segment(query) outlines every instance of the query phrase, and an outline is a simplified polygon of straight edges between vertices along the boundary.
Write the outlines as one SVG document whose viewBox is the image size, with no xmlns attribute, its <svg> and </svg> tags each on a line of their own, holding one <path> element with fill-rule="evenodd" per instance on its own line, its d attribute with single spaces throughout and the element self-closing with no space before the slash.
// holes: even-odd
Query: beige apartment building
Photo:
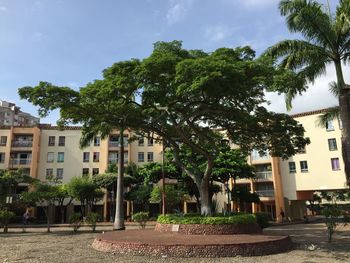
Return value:
<svg viewBox="0 0 350 263">
<path fill-rule="evenodd" d="M 306 211 L 306 201 L 311 199 L 314 191 L 346 189 L 346 182 L 341 154 L 341 124 L 336 120 L 329 121 L 326 129 L 317 125 L 318 117 L 327 109 L 293 115 L 293 117 L 303 125 L 306 131 L 305 136 L 310 138 L 311 144 L 305 147 L 305 151 L 286 160 L 278 158 L 271 158 L 268 153 L 262 156 L 254 150 L 249 157 L 248 162 L 256 167 L 256 177 L 252 180 L 238 180 L 237 184 L 259 194 L 261 202 L 257 204 L 253 204 L 247 209 L 253 212 L 261 211 L 270 213 L 274 219 L 282 219 L 278 216 L 284 211 L 286 217 L 293 219 L 302 219 Z M 92 175 L 105 172 L 109 163 L 117 162 L 118 156 L 118 131 L 112 133 L 109 138 L 103 139 L 96 137 L 90 145 L 82 150 L 79 146 L 81 127 L 65 127 L 62 131 L 55 126 L 47 125 L 38 125 L 30 127 L 22 127 L 4 126 L 0 127 L 0 169 L 10 169 L 23 168 L 31 177 L 44 180 L 49 176 L 53 176 L 67 183 L 73 176 Z M 125 134 L 125 163 L 131 162 L 141 165 L 147 162 L 161 162 L 162 145 L 149 138 L 142 138 L 138 141 L 126 142 L 134 134 L 128 130 Z M 109 197 L 106 196 L 103 203 L 103 214 L 107 217 Z M 224 192 L 216 198 L 224 202 L 219 207 L 225 207 L 227 198 Z M 236 209 L 235 204 L 231 203 L 232 209 Z M 126 208 L 130 213 L 130 207 Z"/>
<path fill-rule="evenodd" d="M 40 121 L 40 119 L 31 115 L 31 114 L 21 111 L 20 108 L 13 103 L 2 100 L 0 100 L 0 126 L 25 126 L 38 124 Z"/>
</svg>

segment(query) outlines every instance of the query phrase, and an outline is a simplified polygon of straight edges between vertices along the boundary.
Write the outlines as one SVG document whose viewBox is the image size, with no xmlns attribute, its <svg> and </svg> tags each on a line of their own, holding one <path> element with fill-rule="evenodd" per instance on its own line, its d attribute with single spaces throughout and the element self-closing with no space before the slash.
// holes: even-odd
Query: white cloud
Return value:
<svg viewBox="0 0 350 263">
<path fill-rule="evenodd" d="M 205 28 L 204 33 L 204 37 L 208 40 L 212 42 L 219 42 L 231 36 L 233 32 L 233 29 L 228 27 L 224 25 L 218 25 L 216 26 L 209 26 Z"/>
<path fill-rule="evenodd" d="M 7 11 L 8 10 L 6 6 L 0 6 L 0 11 L 3 12 Z"/>
<path fill-rule="evenodd" d="M 333 65 L 329 65 L 327 68 L 327 73 L 323 76 L 319 77 L 314 84 L 309 84 L 309 89 L 304 93 L 300 96 L 298 95 L 292 102 L 293 108 L 289 113 L 293 114 L 296 113 L 321 109 L 338 105 L 338 101 L 329 91 L 329 85 L 332 81 L 336 81 L 336 77 L 335 70 Z M 287 112 L 286 109 L 283 95 L 278 95 L 275 93 L 269 93 L 266 95 L 267 99 L 271 101 L 271 105 L 268 106 L 268 109 L 273 111 L 280 112 Z M 346 83 L 350 83 L 350 67 L 344 67 L 344 76 Z"/>
<path fill-rule="evenodd" d="M 189 10 L 192 6 L 195 0 L 170 0 L 170 7 L 167 12 L 166 17 L 166 19 L 169 25 L 172 25 L 182 20 L 186 15 Z"/>
</svg>

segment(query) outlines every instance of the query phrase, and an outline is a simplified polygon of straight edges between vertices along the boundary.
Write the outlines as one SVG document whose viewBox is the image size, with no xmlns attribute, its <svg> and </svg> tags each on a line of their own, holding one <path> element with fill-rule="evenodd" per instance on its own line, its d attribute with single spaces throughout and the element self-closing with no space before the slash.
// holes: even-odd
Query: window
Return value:
<svg viewBox="0 0 350 263">
<path fill-rule="evenodd" d="M 290 162 L 288 163 L 289 165 L 289 173 L 295 173 L 296 171 L 296 167 L 295 162 Z"/>
<path fill-rule="evenodd" d="M 53 169 L 52 168 L 48 168 L 47 170 L 46 168 L 46 179 L 49 179 L 53 177 Z"/>
<path fill-rule="evenodd" d="M 138 146 L 144 146 L 144 137 L 140 137 L 142 138 L 139 138 L 138 142 Z"/>
<path fill-rule="evenodd" d="M 327 120 L 326 125 L 326 130 L 329 131 L 334 131 L 334 128 L 332 120 Z"/>
<path fill-rule="evenodd" d="M 94 146 L 100 146 L 100 137 L 95 137 L 94 140 Z"/>
<path fill-rule="evenodd" d="M 65 146 L 65 136 L 59 136 L 58 146 Z"/>
<path fill-rule="evenodd" d="M 56 171 L 56 178 L 59 179 L 63 179 L 63 168 L 58 168 Z"/>
<path fill-rule="evenodd" d="M 328 139 L 328 143 L 329 149 L 330 151 L 334 151 L 337 150 L 337 146 L 336 139 L 334 138 L 330 138 L 332 139 Z"/>
<path fill-rule="evenodd" d="M 153 138 L 148 138 L 148 146 L 153 146 Z"/>
<path fill-rule="evenodd" d="M 89 162 L 90 157 L 90 153 L 88 152 L 83 152 L 83 162 Z"/>
<path fill-rule="evenodd" d="M 93 162 L 99 162 L 100 153 L 98 152 L 94 152 L 93 155 Z"/>
<path fill-rule="evenodd" d="M 99 168 L 93 168 L 92 175 L 95 175 L 99 174 Z"/>
<path fill-rule="evenodd" d="M 144 162 L 144 152 L 138 152 L 138 162 Z"/>
<path fill-rule="evenodd" d="M 82 176 L 88 176 L 89 174 L 89 168 L 83 168 L 82 171 Z"/>
<path fill-rule="evenodd" d="M 47 162 L 50 163 L 54 162 L 54 153 L 52 152 L 48 152 L 47 155 Z"/>
<path fill-rule="evenodd" d="M 5 161 L 5 154 L 6 153 L 2 152 L 0 154 L 0 163 L 4 163 Z"/>
<path fill-rule="evenodd" d="M 338 170 L 340 170 L 339 158 L 331 158 L 331 163 L 332 169 L 333 171 Z"/>
<path fill-rule="evenodd" d="M 300 161 L 300 164 L 301 172 L 308 172 L 308 166 L 307 161 Z"/>
<path fill-rule="evenodd" d="M 306 152 L 306 148 L 305 147 L 302 147 L 298 148 L 298 153 L 301 154 L 305 154 Z"/>
<path fill-rule="evenodd" d="M 64 152 L 58 152 L 57 158 L 57 162 L 61 163 L 64 162 Z"/>
<path fill-rule="evenodd" d="M 0 139 L 0 146 L 6 146 L 7 142 L 7 136 L 1 136 Z"/>
<path fill-rule="evenodd" d="M 48 146 L 54 146 L 55 144 L 55 136 L 50 136 L 49 135 Z"/>
<path fill-rule="evenodd" d="M 149 162 L 153 162 L 153 152 L 148 152 L 147 155 L 147 161 Z"/>
</svg>

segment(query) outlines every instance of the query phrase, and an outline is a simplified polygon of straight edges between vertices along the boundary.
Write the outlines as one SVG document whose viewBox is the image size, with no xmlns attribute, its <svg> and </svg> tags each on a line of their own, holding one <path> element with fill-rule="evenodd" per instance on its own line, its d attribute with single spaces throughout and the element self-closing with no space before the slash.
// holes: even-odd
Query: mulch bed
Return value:
<svg viewBox="0 0 350 263">
<path fill-rule="evenodd" d="M 258 234 L 254 235 L 186 235 L 157 232 L 153 230 L 130 230 L 126 231 L 107 232 L 97 236 L 92 245 L 95 249 L 100 251 L 143 256 L 151 256 L 188 257 L 222 257 L 245 256 L 258 256 L 286 252 L 292 249 L 293 245 L 289 236 L 271 236 Z"/>
</svg>

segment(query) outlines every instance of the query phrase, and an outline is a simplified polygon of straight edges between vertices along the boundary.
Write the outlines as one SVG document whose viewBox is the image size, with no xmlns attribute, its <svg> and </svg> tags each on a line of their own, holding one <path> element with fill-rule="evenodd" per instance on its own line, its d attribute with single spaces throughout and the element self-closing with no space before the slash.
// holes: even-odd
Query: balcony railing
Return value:
<svg viewBox="0 0 350 263">
<path fill-rule="evenodd" d="M 11 159 L 11 164 L 14 165 L 30 165 L 31 163 L 31 159 L 27 158 L 14 158 L 16 159 Z"/>
<path fill-rule="evenodd" d="M 32 147 L 33 143 L 33 141 L 12 141 L 12 147 Z"/>
<path fill-rule="evenodd" d="M 270 171 L 264 171 L 260 172 L 256 172 L 256 176 L 255 179 L 258 180 L 272 180 L 272 172 Z"/>
<path fill-rule="evenodd" d="M 119 141 L 109 141 L 109 147 L 119 147 L 120 145 Z M 126 141 L 124 141 L 124 147 L 128 145 L 128 142 Z"/>
<path fill-rule="evenodd" d="M 108 163 L 110 164 L 115 163 L 113 164 L 118 164 L 118 159 L 108 159 Z M 128 158 L 124 158 L 124 163 L 128 163 Z"/>
<path fill-rule="evenodd" d="M 274 190 L 257 190 L 256 192 L 259 196 L 264 197 L 274 197 Z"/>
</svg>

